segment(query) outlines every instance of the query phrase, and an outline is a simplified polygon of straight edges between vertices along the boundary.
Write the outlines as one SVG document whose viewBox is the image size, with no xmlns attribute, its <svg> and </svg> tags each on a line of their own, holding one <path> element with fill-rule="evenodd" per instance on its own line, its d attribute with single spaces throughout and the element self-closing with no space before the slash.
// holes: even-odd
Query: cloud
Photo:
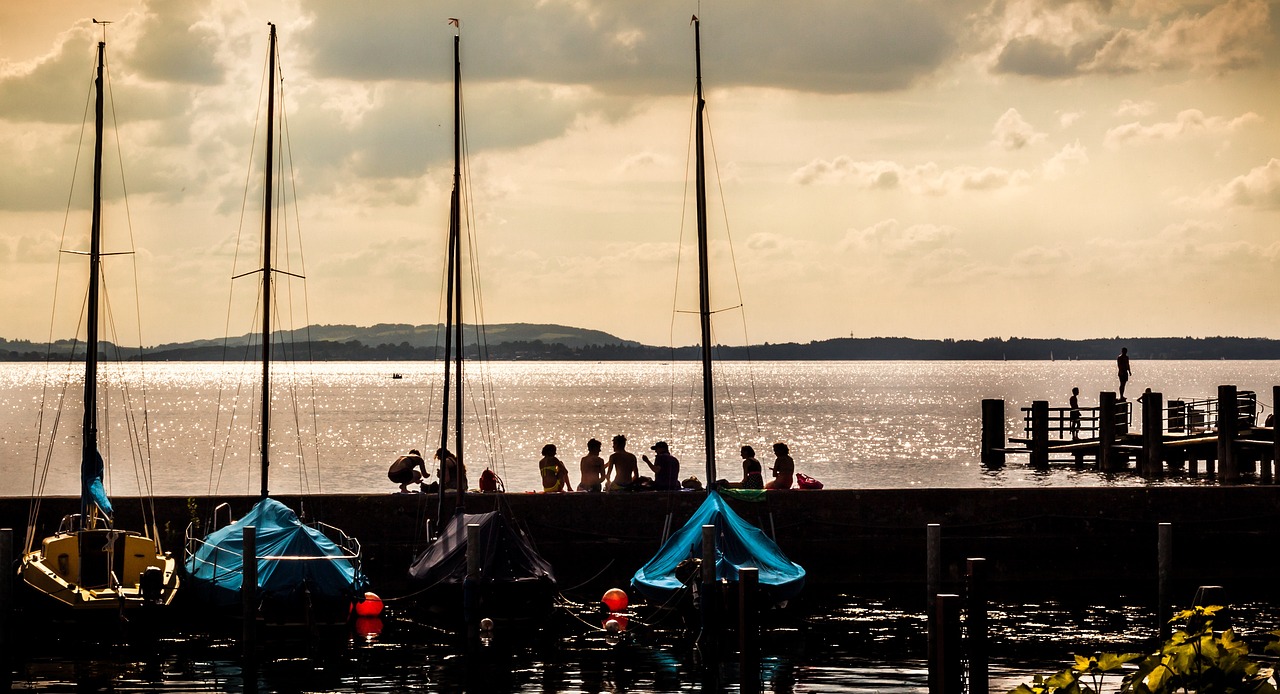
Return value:
<svg viewBox="0 0 1280 694">
<path fill-rule="evenodd" d="M 702 15 L 704 75 L 717 86 L 756 86 L 831 93 L 899 90 L 936 71 L 957 48 L 953 28 L 960 11 L 947 4 L 905 3 L 889 0 L 853 3 L 820 0 L 803 13 L 770 0 L 745 0 L 732 6 L 730 25 L 718 8 L 706 8 Z M 528 81 L 585 85 L 606 93 L 678 94 L 690 86 L 693 36 L 688 24 L 689 6 L 674 0 L 622 4 L 604 0 L 548 0 L 543 2 L 471 4 L 461 24 L 463 79 L 478 81 Z M 375 3 L 352 3 L 345 0 L 313 0 L 303 5 L 313 15 L 302 36 L 316 74 L 343 79 L 447 81 L 451 78 L 453 31 L 418 0 L 385 0 Z M 816 13 L 824 18 L 821 22 L 810 21 Z M 364 38 L 373 35 L 381 37 L 376 43 Z"/>
<path fill-rule="evenodd" d="M 1176 140 L 1188 137 L 1229 133 L 1246 126 L 1261 122 L 1262 117 L 1252 112 L 1230 119 L 1217 116 L 1207 117 L 1198 109 L 1188 109 L 1179 113 L 1174 121 L 1153 124 L 1148 126 L 1137 122 L 1120 125 L 1107 131 L 1104 141 L 1108 147 L 1117 148 L 1124 145 Z"/>
<path fill-rule="evenodd" d="M 1117 115 L 1129 118 L 1140 118 L 1154 112 L 1156 108 L 1154 102 L 1148 101 L 1136 102 L 1128 99 L 1124 99 L 1116 111 Z"/>
<path fill-rule="evenodd" d="M 1060 112 L 1058 119 L 1059 127 L 1063 129 L 1069 128 L 1082 118 L 1084 113 L 1079 111 Z"/>
<path fill-rule="evenodd" d="M 1267 164 L 1254 168 L 1246 174 L 1239 176 L 1224 184 L 1207 191 L 1201 197 L 1205 203 L 1215 207 L 1252 207 L 1268 209 L 1280 209 L 1280 159 L 1271 158 Z"/>
<path fill-rule="evenodd" d="M 1056 0 L 1023 0 L 993 5 L 999 14 L 989 19 L 1000 37 L 992 71 L 1050 79 L 1068 78 L 1085 74 L 1122 74 L 1171 70 L 1193 70 L 1220 73 L 1248 67 L 1259 63 L 1272 38 L 1267 0 L 1229 0 L 1197 12 L 1198 6 L 1167 5 L 1163 3 L 1138 3 L 1127 7 L 1128 12 L 1118 12 L 1108 3 L 1060 2 Z M 1132 26 L 1133 19 L 1144 24 Z"/>
<path fill-rule="evenodd" d="M 895 219 L 888 219 L 863 229 L 849 229 L 837 244 L 837 250 L 841 252 L 850 252 L 869 253 L 892 258 L 903 258 L 919 256 L 945 247 L 957 237 L 958 231 L 953 227 L 924 224 L 913 225 L 905 228 Z"/>
<path fill-rule="evenodd" d="M 996 167 L 960 166 L 944 170 L 933 162 L 908 168 L 895 162 L 883 161 L 859 162 L 843 155 L 830 160 L 816 159 L 792 173 L 791 180 L 801 185 L 821 184 L 834 185 L 851 181 L 857 187 L 873 190 L 891 190 L 902 188 L 916 194 L 929 195 L 944 195 L 970 191 L 988 191 L 1025 185 L 1031 176 L 1024 170 L 1009 170 Z"/>
<path fill-rule="evenodd" d="M 123 58 L 145 78 L 164 82 L 207 85 L 223 82 L 225 70 L 215 58 L 220 37 L 211 23 L 206 23 L 200 15 L 204 3 L 193 3 L 188 0 L 149 0 L 140 30 L 141 34 L 133 45 L 133 50 Z"/>
<path fill-rule="evenodd" d="M 1008 151 L 1014 151 L 1022 149 L 1045 139 L 1047 134 L 1038 132 L 1022 118 L 1021 114 L 1014 108 L 1010 108 L 999 118 L 993 128 L 994 144 Z"/>
<path fill-rule="evenodd" d="M 1061 150 L 1045 161 L 1041 170 L 1046 180 L 1057 180 L 1065 176 L 1070 166 L 1087 164 L 1089 160 L 1086 148 L 1078 140 L 1074 143 L 1064 146 Z"/>
</svg>

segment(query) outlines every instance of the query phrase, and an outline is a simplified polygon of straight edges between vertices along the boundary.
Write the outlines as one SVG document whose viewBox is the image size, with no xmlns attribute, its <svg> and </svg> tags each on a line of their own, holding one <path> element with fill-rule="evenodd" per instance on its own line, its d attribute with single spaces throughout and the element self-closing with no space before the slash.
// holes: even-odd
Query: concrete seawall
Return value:
<svg viewBox="0 0 1280 694">
<path fill-rule="evenodd" d="M 941 524 L 945 585 L 959 583 L 967 557 L 986 557 L 992 581 L 1006 590 L 1085 590 L 1105 594 L 1155 588 L 1157 561 L 1157 523 L 1173 523 L 1175 585 L 1184 592 L 1204 584 L 1223 585 L 1234 591 L 1270 597 L 1280 590 L 1276 557 L 1280 541 L 1280 487 L 1155 487 L 1109 488 L 846 490 L 770 492 L 764 502 L 730 502 L 737 512 L 775 538 L 788 555 L 807 569 L 810 585 L 846 590 L 900 588 L 924 592 L 927 524 Z M 705 496 L 701 493 L 644 493 L 620 494 L 468 494 L 468 511 L 490 511 L 501 505 L 528 528 L 540 552 L 552 562 L 563 589 L 577 589 L 577 597 L 594 599 L 604 587 L 620 585 L 658 549 L 665 525 L 678 529 Z M 406 576 L 407 566 L 425 541 L 425 524 L 437 515 L 435 495 L 376 495 L 314 495 L 300 501 L 307 515 L 342 528 L 361 540 L 374 589 L 387 598 L 411 592 Z M 215 504 L 228 502 L 235 517 L 245 512 L 257 500 L 251 497 L 162 497 L 154 499 L 165 548 L 181 557 L 183 531 L 192 518 L 208 519 Z M 14 527 L 17 549 L 22 547 L 30 501 L 25 498 L 0 498 L 0 527 Z M 63 514 L 78 511 L 77 498 L 44 499 L 37 524 L 37 538 L 53 532 Z M 115 498 L 120 527 L 136 528 L 141 504 L 137 498 Z M 282 496 L 276 498 L 299 510 L 300 498 Z M 453 515 L 451 498 L 445 500 L 443 516 Z"/>
</svg>

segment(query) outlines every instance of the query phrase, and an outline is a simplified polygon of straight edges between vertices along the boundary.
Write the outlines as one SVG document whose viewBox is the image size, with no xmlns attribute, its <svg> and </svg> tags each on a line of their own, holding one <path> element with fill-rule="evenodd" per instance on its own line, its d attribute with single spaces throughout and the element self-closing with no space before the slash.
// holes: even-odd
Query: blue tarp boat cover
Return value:
<svg viewBox="0 0 1280 694">
<path fill-rule="evenodd" d="M 432 585 L 461 585 L 466 577 L 467 568 L 466 553 L 467 540 L 466 525 L 480 524 L 479 545 L 482 551 L 479 558 L 481 581 L 486 584 L 512 582 L 536 581 L 555 586 L 555 580 L 551 566 L 513 526 L 497 511 L 477 514 L 458 513 L 446 523 L 440 536 L 416 558 L 409 570 L 410 579 Z"/>
<path fill-rule="evenodd" d="M 773 603 L 787 600 L 798 594 L 804 585 L 805 570 L 787 558 L 776 544 L 760 530 L 738 516 L 716 492 L 712 491 L 686 524 L 673 534 L 648 563 L 639 569 L 632 578 L 632 586 L 651 601 L 666 602 L 683 586 L 676 576 L 676 568 L 683 560 L 701 557 L 701 526 L 713 524 L 716 528 L 716 580 L 737 582 L 739 567 L 754 567 L 758 569 L 759 584 L 762 591 Z"/>
<path fill-rule="evenodd" d="M 208 600 L 219 606 L 239 605 L 243 559 L 243 530 L 247 525 L 256 527 L 259 596 L 264 601 L 285 602 L 296 599 L 304 588 L 319 599 L 349 601 L 364 591 L 366 579 L 340 547 L 317 529 L 303 524 L 291 509 L 276 500 L 264 498 L 240 519 L 210 534 L 199 548 L 186 562 L 186 571 Z"/>
</svg>

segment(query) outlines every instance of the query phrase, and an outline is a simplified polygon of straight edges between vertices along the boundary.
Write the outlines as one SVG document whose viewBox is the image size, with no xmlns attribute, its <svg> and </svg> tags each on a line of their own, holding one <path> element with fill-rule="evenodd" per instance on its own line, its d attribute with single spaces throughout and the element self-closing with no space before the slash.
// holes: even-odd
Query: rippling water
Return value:
<svg viewBox="0 0 1280 694">
<path fill-rule="evenodd" d="M 834 488 L 863 488 L 1104 485 L 1142 484 L 1139 479 L 1072 472 L 1036 473 L 1015 462 L 999 472 L 985 471 L 977 462 L 982 398 L 1006 398 L 1009 434 L 1019 434 L 1018 408 L 1040 398 L 1062 407 L 1073 385 L 1081 388 L 1081 406 L 1095 405 L 1098 391 L 1114 389 L 1114 363 L 1100 361 L 912 362 L 774 362 L 717 364 L 718 476 L 740 478 L 738 446 L 751 443 L 767 466 L 771 441 L 788 441 L 798 469 Z M 544 443 L 555 443 L 575 482 L 588 437 L 606 441 L 617 432 L 629 436 L 633 453 L 644 453 L 655 440 L 669 440 L 685 474 L 703 475 L 700 371 L 696 363 L 495 362 L 484 368 L 470 366 L 465 447 L 473 484 L 478 466 L 492 465 L 513 492 L 538 488 L 537 463 Z M 392 492 L 384 473 L 390 461 L 411 447 L 433 451 L 439 440 L 442 365 L 430 362 L 330 362 L 277 370 L 273 411 L 272 492 Z M 255 413 L 257 366 L 183 362 L 106 367 L 104 391 L 112 391 L 103 443 L 111 463 L 110 492 L 135 495 L 140 487 L 127 442 L 119 385 L 129 386 L 135 428 L 146 433 L 156 494 L 253 493 L 257 491 Z M 77 494 L 80 372 L 75 368 L 0 363 L 0 495 L 28 495 L 37 465 L 37 425 L 47 434 L 57 416 L 57 396 L 66 397 L 46 483 L 47 493 Z M 1220 383 L 1259 392 L 1259 401 L 1271 405 L 1271 385 L 1280 384 L 1279 361 L 1135 361 L 1131 392 L 1150 387 L 1170 398 L 1213 398 Z M 293 398 L 315 409 L 291 407 Z"/>
</svg>

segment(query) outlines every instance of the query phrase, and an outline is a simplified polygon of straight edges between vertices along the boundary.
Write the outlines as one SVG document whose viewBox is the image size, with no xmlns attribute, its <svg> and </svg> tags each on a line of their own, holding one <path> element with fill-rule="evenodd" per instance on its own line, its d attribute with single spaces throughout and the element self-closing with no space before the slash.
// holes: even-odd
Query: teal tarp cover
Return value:
<svg viewBox="0 0 1280 694">
<path fill-rule="evenodd" d="M 757 567 L 761 590 L 775 603 L 792 598 L 803 588 L 806 570 L 786 557 L 778 546 L 760 530 L 737 515 L 714 490 L 685 525 L 675 532 L 653 557 L 633 575 L 632 586 L 652 601 L 667 601 L 683 586 L 676 576 L 676 567 L 685 559 L 701 557 L 701 526 L 713 524 L 716 528 L 716 580 L 737 582 L 739 567 Z"/>
<path fill-rule="evenodd" d="M 365 579 L 339 546 L 318 530 L 302 523 L 291 509 L 276 500 L 265 498 L 259 502 L 241 519 L 210 534 L 203 545 L 186 562 L 186 571 L 191 578 L 209 588 L 215 603 L 222 604 L 238 603 L 242 579 L 243 530 L 247 525 L 256 527 L 259 594 L 265 598 L 289 598 L 305 585 L 315 594 L 332 597 L 352 597 L 364 589 Z M 340 557 L 332 560 L 310 559 L 316 557 Z"/>
</svg>

